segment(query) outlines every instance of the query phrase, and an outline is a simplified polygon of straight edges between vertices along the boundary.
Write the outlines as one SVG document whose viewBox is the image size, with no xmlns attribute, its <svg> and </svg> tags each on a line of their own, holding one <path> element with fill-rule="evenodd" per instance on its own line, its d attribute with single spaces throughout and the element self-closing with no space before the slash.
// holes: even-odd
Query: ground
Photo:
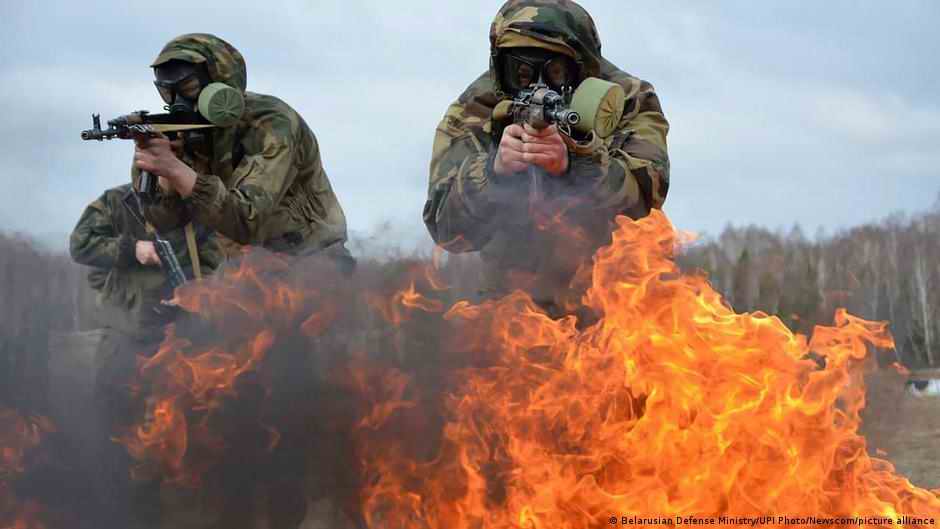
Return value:
<svg viewBox="0 0 940 529">
<path fill-rule="evenodd" d="M 931 489 L 940 489 L 940 397 L 915 397 L 904 389 L 905 377 L 893 373 L 889 370 L 882 370 L 870 375 L 867 380 L 868 405 L 863 415 L 863 432 L 867 438 L 870 452 L 874 455 L 887 459 L 895 465 L 899 473 L 907 477 L 915 485 Z M 878 454 L 875 450 L 881 450 L 886 454 Z"/>
</svg>

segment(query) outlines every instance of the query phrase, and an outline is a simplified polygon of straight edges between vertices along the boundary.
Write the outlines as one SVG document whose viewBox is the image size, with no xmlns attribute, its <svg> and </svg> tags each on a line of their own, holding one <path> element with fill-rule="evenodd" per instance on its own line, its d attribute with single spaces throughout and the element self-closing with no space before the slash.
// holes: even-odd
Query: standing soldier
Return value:
<svg viewBox="0 0 940 529">
<path fill-rule="evenodd" d="M 96 493 L 102 503 L 100 507 L 101 527 L 132 527 L 132 516 L 138 522 L 153 524 L 158 522 L 158 482 L 132 482 L 130 476 L 131 460 L 124 447 L 111 440 L 128 429 L 144 414 L 142 399 L 132 397 L 131 384 L 135 381 L 138 356 L 150 356 L 156 353 L 163 336 L 164 326 L 176 319 L 178 309 L 162 302 L 172 297 L 172 289 L 164 271 L 147 228 L 131 211 L 136 205 L 130 183 L 107 190 L 85 209 L 70 237 L 70 252 L 74 261 L 92 268 L 88 277 L 91 286 L 97 293 L 96 318 L 105 330 L 96 352 L 95 401 L 95 418 L 92 427 L 97 438 L 95 459 L 100 471 L 93 480 Z M 192 231 L 182 228 L 159 234 L 172 245 L 185 276 L 189 279 L 215 269 L 221 261 L 222 252 L 217 240 L 208 230 L 194 226 Z M 198 259 L 191 259 L 190 250 L 197 247 Z"/>
<path fill-rule="evenodd" d="M 351 271 L 355 262 L 344 245 L 347 237 L 345 216 L 323 168 L 316 137 L 302 117 L 290 106 L 276 97 L 246 91 L 247 73 L 243 55 L 226 41 L 210 34 L 188 34 L 172 39 L 152 63 L 156 86 L 169 112 L 198 112 L 207 118 L 223 116 L 226 125 L 183 134 L 183 160 L 173 155 L 171 142 L 163 136 L 138 138 L 134 161 L 135 169 L 158 175 L 160 184 L 155 200 L 146 209 L 147 218 L 159 229 L 168 229 L 196 220 L 235 244 L 261 246 L 269 250 L 299 256 L 318 254 L 333 258 L 341 270 Z M 306 511 L 304 484 L 309 448 L 311 403 L 298 395 L 315 383 L 308 351 L 299 349 L 272 356 L 264 363 L 272 381 L 269 398 L 270 423 L 280 434 L 279 442 L 270 454 L 258 454 L 261 469 L 249 464 L 222 470 L 226 500 L 219 525 L 226 527 L 253 527 L 253 507 L 259 481 L 267 491 L 269 524 L 284 529 L 300 526 Z"/>
<path fill-rule="evenodd" d="M 668 125 L 652 85 L 620 70 L 601 56 L 601 44 L 592 18 L 582 7 L 570 0 L 509 0 L 500 9 L 490 29 L 490 70 L 478 77 L 448 109 L 437 129 L 430 168 L 429 196 L 424 209 L 424 221 L 436 243 L 453 252 L 480 251 L 484 266 L 484 295 L 499 296 L 517 288 L 528 291 L 535 301 L 555 316 L 576 308 L 584 287 L 584 273 L 595 250 L 610 241 L 615 216 L 641 217 L 663 204 L 669 185 L 669 164 L 666 146 Z M 514 123 L 507 103 L 539 80 L 570 101 L 571 95 L 585 79 L 592 77 L 618 84 L 625 93 L 622 118 L 605 135 L 560 130 L 555 124 L 542 130 Z M 539 221 L 528 207 L 530 166 L 545 174 L 544 200 L 559 206 Z"/>
</svg>

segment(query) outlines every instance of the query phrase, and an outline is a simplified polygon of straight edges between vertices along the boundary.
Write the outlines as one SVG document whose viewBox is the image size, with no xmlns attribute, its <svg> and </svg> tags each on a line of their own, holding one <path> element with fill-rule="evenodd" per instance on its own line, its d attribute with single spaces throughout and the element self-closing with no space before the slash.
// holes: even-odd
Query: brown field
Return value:
<svg viewBox="0 0 940 529">
<path fill-rule="evenodd" d="M 864 413 L 862 430 L 868 440 L 869 449 L 872 454 L 890 461 L 895 465 L 898 471 L 916 485 L 930 489 L 940 488 L 940 398 L 918 398 L 906 392 L 904 387 L 905 377 L 883 369 L 868 376 L 867 382 L 868 406 Z M 879 454 L 877 450 L 885 452 Z"/>
</svg>

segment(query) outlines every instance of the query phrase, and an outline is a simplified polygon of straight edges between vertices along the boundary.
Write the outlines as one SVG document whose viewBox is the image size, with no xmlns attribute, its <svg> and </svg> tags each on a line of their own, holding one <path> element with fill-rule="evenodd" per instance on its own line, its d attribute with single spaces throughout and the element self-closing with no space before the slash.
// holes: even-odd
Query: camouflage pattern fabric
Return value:
<svg viewBox="0 0 940 529">
<path fill-rule="evenodd" d="M 96 469 L 89 479 L 98 503 L 95 510 L 101 527 L 158 527 L 160 505 L 159 482 L 151 480 L 137 481 L 130 478 L 132 461 L 125 448 L 112 440 L 111 436 L 131 427 L 144 410 L 143 395 L 128 391 L 128 385 L 136 381 L 137 357 L 155 355 L 163 335 L 165 324 L 182 320 L 179 310 L 160 304 L 172 294 L 160 266 L 143 266 L 136 260 L 136 241 L 152 239 L 147 231 L 122 203 L 133 195 L 130 183 L 107 190 L 86 207 L 70 237 L 70 252 L 74 261 L 92 268 L 88 277 L 92 288 L 98 292 L 96 320 L 104 329 L 94 355 L 94 381 L 93 412 L 89 420 L 94 433 L 88 456 Z M 195 231 L 201 270 L 205 274 L 216 268 L 222 260 L 223 254 L 217 237 L 209 230 L 196 226 Z M 193 278 L 193 267 L 182 227 L 161 233 L 172 245 L 186 277 Z"/>
<path fill-rule="evenodd" d="M 652 85 L 617 68 L 601 56 L 601 43 L 593 20 L 581 6 L 569 0 L 509 0 L 499 11 L 490 29 L 491 56 L 489 70 L 478 77 L 447 110 L 436 131 L 431 163 L 428 197 L 424 210 L 424 221 L 435 242 L 452 252 L 480 251 L 485 265 L 485 294 L 500 295 L 521 287 L 546 304 L 566 304 L 579 294 L 572 280 L 598 247 L 609 242 L 613 218 L 621 213 L 637 219 L 662 206 L 669 188 L 669 164 L 666 141 L 668 124 Z M 512 95 L 504 93 L 498 74 L 497 60 L 501 45 L 514 46 L 521 42 L 574 56 L 583 77 L 594 76 L 622 85 L 626 93 L 625 112 L 615 132 L 609 138 L 565 138 L 569 146 L 569 169 L 566 176 L 546 179 L 546 198 L 564 203 L 552 226 L 533 227 L 520 220 L 527 212 L 526 175 L 495 176 L 492 167 L 503 129 L 510 124 L 511 115 L 499 110 Z"/>
<path fill-rule="evenodd" d="M 126 184 L 105 191 L 99 198 L 87 206 L 70 236 L 70 252 L 74 261 L 92 268 L 88 278 L 92 288 L 99 292 L 98 303 L 98 318 L 102 325 L 141 339 L 148 339 L 162 335 L 162 327 L 172 319 L 173 311 L 161 306 L 160 301 L 171 294 L 164 274 L 159 266 L 143 266 L 137 261 L 135 251 L 137 240 L 151 240 L 146 228 L 133 218 L 122 203 L 123 198 L 131 193 L 131 184 Z M 216 268 L 222 259 L 222 251 L 216 238 L 206 228 L 195 229 L 202 272 L 206 273 Z M 160 233 L 172 245 L 187 277 L 193 278 L 192 262 L 188 253 L 183 228 Z"/>
<path fill-rule="evenodd" d="M 286 103 L 273 96 L 246 92 L 247 72 L 244 59 L 236 49 L 220 38 L 206 34 L 187 34 L 174 39 L 165 46 L 154 62 L 154 66 L 176 59 L 205 63 L 212 81 L 225 83 L 245 93 L 246 110 L 236 126 L 210 130 L 210 149 L 198 149 L 188 163 L 197 173 L 197 179 L 191 196 L 184 200 L 175 191 L 162 194 L 156 204 L 147 209 L 147 218 L 159 228 L 176 228 L 192 218 L 238 244 L 262 245 L 270 250 L 292 254 L 306 254 L 326 249 L 330 253 L 348 256 L 344 243 L 347 237 L 345 216 L 323 168 L 316 138 L 301 116 Z"/>
</svg>

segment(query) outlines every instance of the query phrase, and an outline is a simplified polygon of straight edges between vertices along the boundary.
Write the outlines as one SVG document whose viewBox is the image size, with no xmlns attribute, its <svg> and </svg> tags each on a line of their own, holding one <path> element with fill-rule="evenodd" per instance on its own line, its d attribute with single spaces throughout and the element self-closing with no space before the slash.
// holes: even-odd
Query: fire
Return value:
<svg viewBox="0 0 940 529">
<path fill-rule="evenodd" d="M 42 510 L 39 504 L 34 501 L 29 501 L 18 507 L 14 522 L 2 526 L 3 529 L 45 529 L 46 526 L 41 522 Z"/>
<path fill-rule="evenodd" d="M 4 529 L 42 529 L 46 526 L 41 521 L 43 513 L 41 506 L 36 501 L 17 498 L 13 488 L 13 481 L 28 471 L 27 462 L 30 452 L 38 447 L 46 434 L 56 431 L 55 427 L 49 419 L 40 416 L 24 417 L 15 410 L 0 408 L 0 526 Z"/>
<path fill-rule="evenodd" d="M 211 419 L 225 402 L 240 396 L 239 381 L 249 378 L 265 381 L 268 361 L 285 348 L 305 347 L 330 361 L 328 375 L 356 396 L 353 438 L 364 475 L 359 501 L 369 527 L 585 529 L 610 525 L 611 517 L 772 517 L 781 526 L 801 517 L 940 516 L 940 493 L 915 488 L 886 462 L 869 456 L 858 430 L 864 401 L 863 377 L 868 348 L 894 346 L 884 324 L 861 320 L 839 310 L 832 327 L 817 327 L 811 337 L 795 334 L 773 315 L 735 313 L 701 275 L 681 275 L 672 256 L 690 237 L 675 231 L 661 211 L 639 221 L 618 218 L 612 244 L 597 252 L 590 272 L 578 276 L 592 285 L 580 302 L 594 317 L 589 325 L 573 316 L 552 320 L 522 292 L 477 305 L 462 300 L 448 307 L 441 299 L 448 285 L 432 266 L 409 266 L 390 283 L 344 285 L 334 276 L 268 255 L 247 254 L 238 269 L 179 290 L 178 304 L 201 317 L 214 332 L 209 340 L 182 338 L 172 329 L 157 355 L 141 361 L 141 378 L 153 396 L 148 421 L 122 440 L 141 461 L 155 462 L 167 478 L 193 484 L 230 440 Z M 436 340 L 434 355 L 419 358 L 420 369 L 409 368 L 405 360 L 416 342 Z M 271 449 L 281 434 L 263 423 L 263 414 L 252 411 L 248 421 L 269 432 Z M 385 341 L 372 340 L 367 320 L 391 327 Z M 441 332 L 408 334 L 431 325 Z M 380 342 L 394 351 L 366 350 Z"/>
<path fill-rule="evenodd" d="M 55 427 L 49 419 L 39 416 L 25 418 L 14 410 L 4 408 L 0 408 L 0 480 L 25 472 L 24 459 L 29 450 L 38 446 L 44 434 L 55 431 Z"/>
<path fill-rule="evenodd" d="M 862 377 L 868 347 L 893 347 L 884 324 L 867 322 L 838 310 L 833 327 L 818 327 L 811 338 L 793 334 L 779 319 L 762 313 L 736 314 L 701 276 L 681 275 L 671 259 L 678 239 L 664 215 L 656 212 L 637 223 L 620 217 L 612 245 L 597 252 L 585 304 L 599 316 L 598 323 L 581 330 L 573 317 L 555 320 L 546 317 L 521 293 L 477 306 L 459 302 L 444 317 L 462 323 L 469 334 L 454 340 L 489 349 L 495 361 L 492 366 L 464 370 L 457 378 L 463 381 L 447 399 L 447 420 L 437 458 L 423 462 L 409 456 L 407 442 L 366 442 L 364 457 L 375 479 L 364 495 L 365 515 L 371 527 L 526 528 L 583 529 L 607 526 L 611 517 L 744 516 L 886 517 L 940 515 L 940 496 L 917 488 L 895 473 L 889 463 L 868 457 L 864 438 L 857 433 L 864 400 Z M 806 358 L 811 351 L 825 358 L 825 368 Z"/>
<path fill-rule="evenodd" d="M 280 335 L 299 327 L 309 336 L 318 336 L 329 324 L 336 310 L 317 291 L 305 290 L 288 283 L 285 260 L 269 254 L 247 255 L 239 267 L 212 281 L 194 283 L 178 291 L 174 302 L 188 312 L 200 314 L 204 328 L 194 333 L 219 338 L 205 343 L 193 343 L 192 339 L 179 337 L 175 326 L 168 327 L 167 335 L 154 357 L 139 359 L 140 384 L 149 395 L 146 417 L 132 430 L 116 438 L 140 464 L 134 472 L 139 478 L 156 473 L 176 484 L 198 486 L 205 471 L 215 463 L 213 457 L 222 454 L 226 441 L 212 426 L 216 413 L 228 402 L 238 398 L 237 382 L 243 375 L 260 371 L 266 356 Z M 266 432 L 268 451 L 279 443 L 280 432 L 263 423 L 259 417 L 253 427 Z M 318 310 L 306 312 L 314 301 Z"/>
<path fill-rule="evenodd" d="M 386 321 L 397 327 L 409 319 L 412 310 L 420 310 L 426 312 L 441 312 L 444 306 L 438 301 L 427 297 L 416 291 L 413 281 L 408 288 L 398 291 L 389 300 L 382 296 L 373 294 L 368 296 L 370 305 L 378 311 Z"/>
</svg>

